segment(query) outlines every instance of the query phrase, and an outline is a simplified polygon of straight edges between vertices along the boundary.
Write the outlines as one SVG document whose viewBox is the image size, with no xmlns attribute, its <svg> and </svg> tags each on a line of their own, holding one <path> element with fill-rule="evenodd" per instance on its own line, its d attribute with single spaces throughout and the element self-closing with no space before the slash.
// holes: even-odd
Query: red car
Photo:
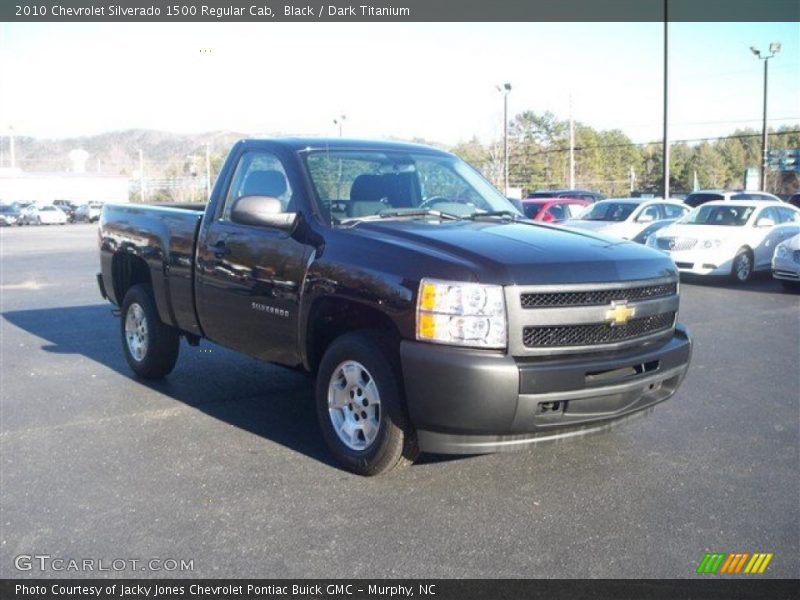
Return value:
<svg viewBox="0 0 800 600">
<path fill-rule="evenodd" d="M 558 222 L 576 217 L 583 211 L 585 207 L 591 205 L 590 201 L 574 198 L 528 198 L 522 200 L 523 211 L 526 217 L 533 220 L 548 222 Z"/>
</svg>

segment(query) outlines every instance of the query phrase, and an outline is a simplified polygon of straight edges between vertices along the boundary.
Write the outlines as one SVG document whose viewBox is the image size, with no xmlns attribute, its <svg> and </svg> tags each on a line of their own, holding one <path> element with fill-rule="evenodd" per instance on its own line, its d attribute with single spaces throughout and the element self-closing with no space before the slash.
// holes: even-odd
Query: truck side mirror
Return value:
<svg viewBox="0 0 800 600">
<path fill-rule="evenodd" d="M 245 225 L 273 228 L 289 232 L 293 230 L 297 222 L 297 213 L 284 213 L 281 201 L 277 198 L 266 196 L 244 196 L 237 199 L 233 205 L 229 219 L 234 223 Z"/>
</svg>

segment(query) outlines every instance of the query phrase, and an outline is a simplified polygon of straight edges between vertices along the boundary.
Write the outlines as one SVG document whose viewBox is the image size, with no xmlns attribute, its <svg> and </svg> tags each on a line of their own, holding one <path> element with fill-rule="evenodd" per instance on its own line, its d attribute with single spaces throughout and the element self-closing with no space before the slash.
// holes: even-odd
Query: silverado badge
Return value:
<svg viewBox="0 0 800 600">
<path fill-rule="evenodd" d="M 624 301 L 613 301 L 611 304 L 611 309 L 606 312 L 606 319 L 610 321 L 612 326 L 625 324 L 630 319 L 634 316 L 636 311 L 635 307 L 631 307 L 627 306 L 627 301 L 623 300 Z"/>
</svg>

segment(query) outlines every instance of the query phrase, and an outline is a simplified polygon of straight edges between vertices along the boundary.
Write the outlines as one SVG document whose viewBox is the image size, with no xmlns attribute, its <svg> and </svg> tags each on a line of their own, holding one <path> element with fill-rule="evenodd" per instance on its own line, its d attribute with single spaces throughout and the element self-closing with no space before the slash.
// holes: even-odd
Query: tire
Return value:
<svg viewBox="0 0 800 600">
<path fill-rule="evenodd" d="M 741 248 L 735 255 L 731 268 L 730 279 L 735 283 L 743 284 L 748 282 L 752 277 L 754 270 L 754 261 L 752 252 L 747 248 Z"/>
<path fill-rule="evenodd" d="M 159 318 L 150 284 L 139 284 L 131 287 L 126 294 L 121 307 L 120 332 L 123 351 L 130 367 L 136 375 L 148 379 L 161 379 L 173 370 L 179 354 L 179 331 L 163 323 Z"/>
<path fill-rule="evenodd" d="M 325 441 L 338 462 L 354 473 L 367 476 L 379 475 L 412 463 L 418 454 L 415 432 L 408 419 L 403 398 L 397 349 L 388 336 L 378 331 L 362 331 L 345 334 L 333 341 L 324 354 L 317 375 L 315 394 L 318 420 Z"/>
<path fill-rule="evenodd" d="M 800 282 L 794 281 L 784 280 L 780 280 L 782 285 L 786 291 L 797 293 L 800 293 Z"/>
</svg>

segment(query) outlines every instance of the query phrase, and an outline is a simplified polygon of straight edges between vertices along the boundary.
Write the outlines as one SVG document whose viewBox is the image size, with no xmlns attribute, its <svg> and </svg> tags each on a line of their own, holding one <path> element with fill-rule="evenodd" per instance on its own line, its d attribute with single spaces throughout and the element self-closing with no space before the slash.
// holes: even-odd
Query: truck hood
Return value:
<svg viewBox="0 0 800 600">
<path fill-rule="evenodd" d="M 490 283 L 527 285 L 536 284 L 582 283 L 627 281 L 667 276 L 676 273 L 673 261 L 660 252 L 633 243 L 590 233 L 530 222 L 464 221 L 453 222 L 397 221 L 362 222 L 351 230 L 359 235 L 377 238 L 386 243 L 396 244 L 425 253 L 434 250 L 440 256 L 450 256 L 461 264 L 467 260 L 479 281 Z"/>
</svg>

